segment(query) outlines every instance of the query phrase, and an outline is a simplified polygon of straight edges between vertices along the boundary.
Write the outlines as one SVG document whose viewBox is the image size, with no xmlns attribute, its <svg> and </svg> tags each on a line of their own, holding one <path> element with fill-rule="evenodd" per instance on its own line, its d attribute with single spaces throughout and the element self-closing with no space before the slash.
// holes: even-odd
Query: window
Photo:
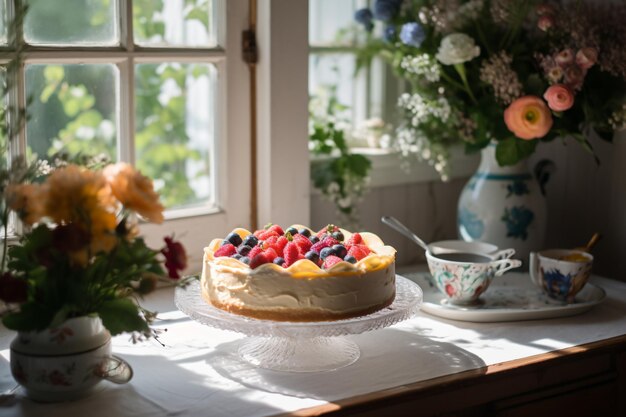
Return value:
<svg viewBox="0 0 626 417">
<path fill-rule="evenodd" d="M 15 105 L 24 106 L 28 100 L 26 128 L 14 147 L 14 153 L 36 154 L 41 158 L 50 158 L 57 151 L 88 154 L 104 153 L 113 160 L 130 162 L 152 179 L 167 209 L 165 226 L 142 225 L 142 230 L 150 240 L 160 238 L 165 233 L 173 233 L 185 243 L 194 263 L 198 261 L 210 237 L 221 235 L 234 225 L 246 225 L 249 219 L 249 172 L 244 166 L 238 176 L 230 175 L 230 166 L 239 166 L 238 154 L 247 152 L 249 133 L 249 89 L 247 68 L 241 58 L 239 35 L 247 23 L 247 0 L 30 0 L 22 32 L 17 34 L 27 46 L 15 91 L 11 98 Z M 13 18 L 12 1 L 1 0 L 0 41 L 4 51 L 2 60 L 6 63 L 17 45 L 8 45 L 7 23 Z"/>
</svg>

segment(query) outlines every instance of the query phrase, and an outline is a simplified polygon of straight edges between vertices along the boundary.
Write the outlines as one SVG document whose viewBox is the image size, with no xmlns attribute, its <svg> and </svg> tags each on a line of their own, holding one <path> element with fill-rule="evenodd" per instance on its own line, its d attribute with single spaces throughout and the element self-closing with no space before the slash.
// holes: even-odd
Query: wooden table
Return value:
<svg viewBox="0 0 626 417">
<path fill-rule="evenodd" d="M 80 401 L 61 404 L 37 404 L 23 397 L 19 389 L 14 402 L 0 406 L 0 415 L 10 417 L 101 417 L 139 417 L 173 415 L 178 417 L 217 416 L 392 416 L 626 416 L 626 283 L 595 277 L 594 282 L 608 291 L 606 300 L 586 313 L 572 317 L 504 323 L 471 323 L 442 319 L 420 312 L 416 317 L 388 328 L 352 336 L 361 349 L 361 358 L 354 364 L 336 371 L 310 374 L 291 374 L 258 369 L 239 361 L 235 352 L 242 335 L 211 328 L 192 321 L 174 307 L 172 289 L 162 289 L 146 298 L 144 306 L 163 313 L 156 325 L 168 331 L 161 334 L 162 345 L 154 341 L 132 344 L 127 336 L 117 336 L 113 342 L 114 352 L 131 363 L 136 374 L 130 384 L 119 386 L 103 381 L 94 394 Z M 8 369 L 8 346 L 15 334 L 0 327 L 0 391 L 16 386 Z"/>
</svg>

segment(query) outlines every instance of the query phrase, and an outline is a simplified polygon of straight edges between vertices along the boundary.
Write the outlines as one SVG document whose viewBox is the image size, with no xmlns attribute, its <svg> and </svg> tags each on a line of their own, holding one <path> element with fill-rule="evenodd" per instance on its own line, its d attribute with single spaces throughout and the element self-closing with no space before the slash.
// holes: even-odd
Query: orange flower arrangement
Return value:
<svg viewBox="0 0 626 417">
<path fill-rule="evenodd" d="M 111 333 L 116 334 L 125 331 L 137 331 L 145 335 L 150 334 L 149 322 L 154 315 L 141 308 L 130 296 L 134 293 L 144 294 L 155 288 L 156 277 L 179 280 L 181 272 L 186 266 L 186 254 L 183 246 L 171 237 L 165 237 L 165 246 L 160 249 L 150 249 L 138 234 L 131 215 L 136 214 L 151 222 L 162 223 L 164 208 L 153 188 L 152 181 L 126 163 L 117 163 L 96 171 L 72 164 L 55 169 L 43 182 L 36 184 L 14 184 L 7 186 L 5 193 L 6 205 L 16 213 L 29 230 L 22 238 L 21 244 L 9 248 L 8 271 L 0 275 L 0 300 L 17 306 L 4 312 L 3 322 L 9 328 L 21 331 L 40 330 L 49 326 L 51 322 L 91 314 L 98 314 Z"/>
</svg>

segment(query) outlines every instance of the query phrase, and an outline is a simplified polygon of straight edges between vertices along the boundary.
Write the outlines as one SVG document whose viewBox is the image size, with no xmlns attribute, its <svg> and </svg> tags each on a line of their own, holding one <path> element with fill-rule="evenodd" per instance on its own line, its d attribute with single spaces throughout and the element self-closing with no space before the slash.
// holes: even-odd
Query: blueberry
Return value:
<svg viewBox="0 0 626 417">
<path fill-rule="evenodd" d="M 333 232 L 331 236 L 337 240 L 341 242 L 344 240 L 344 236 L 342 232 L 338 231 L 334 232 Z"/>
<path fill-rule="evenodd" d="M 305 258 L 317 264 L 320 258 L 320 255 L 316 252 L 312 250 L 310 251 L 309 251 L 305 254 Z"/>
<path fill-rule="evenodd" d="M 273 263 L 278 265 L 281 266 L 283 265 L 285 261 L 284 258 L 280 257 L 276 257 L 275 259 L 274 257 Z"/>
<path fill-rule="evenodd" d="M 228 235 L 227 234 L 226 240 L 235 246 L 239 246 L 242 242 L 242 240 L 240 236 L 236 233 L 233 232 Z"/>
<path fill-rule="evenodd" d="M 250 258 L 246 256 L 244 256 L 239 260 L 242 262 L 249 265 L 250 263 Z"/>
<path fill-rule="evenodd" d="M 237 253 L 234 254 L 230 257 L 236 259 L 241 260 L 242 256 L 241 254 Z"/>
<path fill-rule="evenodd" d="M 343 258 L 344 261 L 354 264 L 358 261 L 357 260 L 354 256 L 350 255 L 348 255 Z"/>
<path fill-rule="evenodd" d="M 242 256 L 247 256 L 250 251 L 252 248 L 249 246 L 244 244 L 244 245 L 239 246 L 238 250 L 237 248 L 238 253 Z"/>
<path fill-rule="evenodd" d="M 334 249 L 330 247 L 326 247 L 321 250 L 319 255 L 322 260 L 327 259 L 325 258 L 331 255 L 335 255 Z"/>
<path fill-rule="evenodd" d="M 298 234 L 298 230 L 294 227 L 289 227 L 285 232 L 285 234 L 289 233 L 289 234 L 293 236 L 293 235 Z"/>
<path fill-rule="evenodd" d="M 305 228 L 301 228 L 298 232 L 300 234 L 308 238 L 311 236 L 311 233 L 309 229 Z"/>
<path fill-rule="evenodd" d="M 343 259 L 347 254 L 347 250 L 344 245 L 339 244 L 335 244 L 337 245 L 332 246 L 333 251 L 336 255 L 337 256 Z"/>
<path fill-rule="evenodd" d="M 316 236 L 311 236 L 309 239 L 312 244 L 318 243 L 321 240 Z"/>
<path fill-rule="evenodd" d="M 228 240 L 225 239 L 221 242 L 220 246 L 223 246 L 227 244 L 231 244 L 230 243 Z"/>
<path fill-rule="evenodd" d="M 243 244 L 249 246 L 249 247 L 253 247 L 257 245 L 258 243 L 258 239 L 254 235 L 250 234 L 243 240 Z"/>
</svg>

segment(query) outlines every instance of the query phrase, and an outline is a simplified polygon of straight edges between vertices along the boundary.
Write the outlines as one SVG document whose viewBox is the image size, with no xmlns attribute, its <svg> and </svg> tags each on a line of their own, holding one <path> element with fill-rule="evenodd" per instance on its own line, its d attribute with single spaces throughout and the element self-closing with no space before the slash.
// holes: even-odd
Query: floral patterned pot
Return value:
<svg viewBox="0 0 626 417">
<path fill-rule="evenodd" d="M 540 185 L 528 169 L 527 161 L 511 166 L 499 167 L 495 157 L 495 145 L 493 143 L 483 149 L 478 169 L 465 186 L 458 201 L 457 229 L 459 237 L 466 241 L 479 241 L 488 242 L 504 248 L 513 248 L 520 259 L 527 260 L 531 251 L 542 249 L 546 230 L 547 205 Z"/>
<path fill-rule="evenodd" d="M 14 378 L 25 390 L 27 396 L 35 401 L 54 402 L 71 400 L 87 396 L 96 384 L 105 378 L 119 384 L 127 382 L 132 378 L 132 368 L 123 360 L 111 355 L 111 336 L 103 326 L 99 317 L 90 317 L 86 316 L 68 320 L 58 327 L 38 332 L 20 332 L 11 344 L 11 370 Z"/>
</svg>

